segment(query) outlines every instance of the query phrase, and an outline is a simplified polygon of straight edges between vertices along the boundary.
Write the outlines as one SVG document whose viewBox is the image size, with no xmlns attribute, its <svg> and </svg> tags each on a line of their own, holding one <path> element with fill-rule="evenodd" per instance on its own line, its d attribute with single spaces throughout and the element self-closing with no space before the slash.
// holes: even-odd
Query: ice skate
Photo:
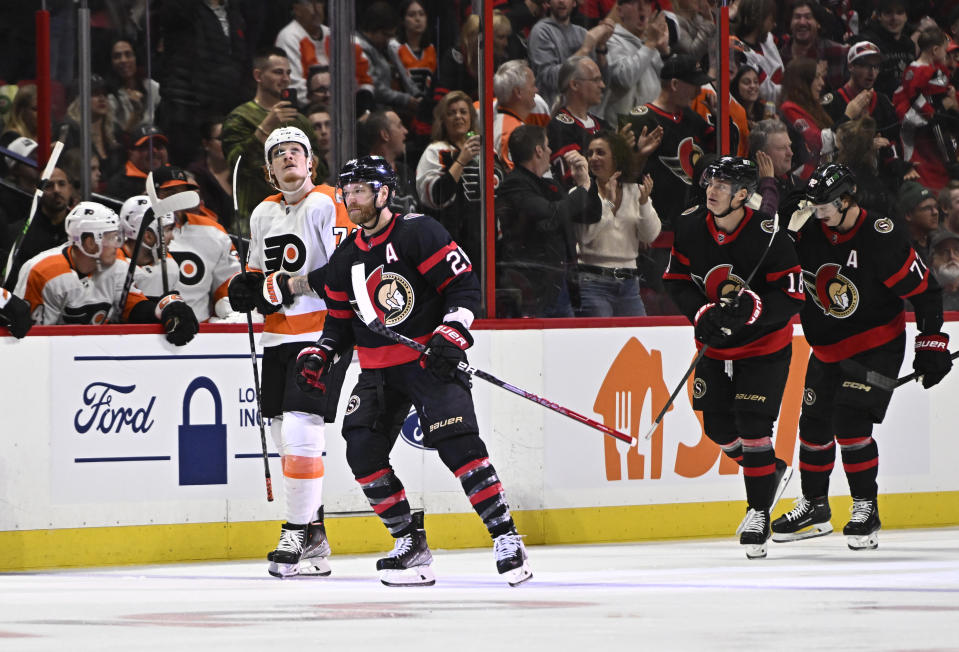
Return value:
<svg viewBox="0 0 959 652">
<path fill-rule="evenodd" d="M 396 539 L 393 550 L 388 553 L 386 557 L 379 559 L 376 566 L 382 583 L 387 586 L 430 586 L 435 584 L 435 575 L 430 567 L 432 556 L 427 544 L 425 529 L 413 529 L 410 534 Z"/>
<path fill-rule="evenodd" d="M 332 552 L 326 535 L 324 523 L 319 520 L 308 525 L 302 553 L 300 557 L 299 566 L 299 574 L 308 575 L 328 576 L 332 573 L 328 558 Z"/>
<path fill-rule="evenodd" d="M 526 551 L 520 535 L 514 531 L 496 537 L 493 541 L 494 545 L 494 555 L 499 574 L 507 581 L 510 586 L 516 586 L 532 578 L 532 573 L 528 565 Z"/>
<path fill-rule="evenodd" d="M 854 498 L 851 510 L 852 515 L 849 522 L 844 526 L 843 533 L 847 538 L 847 545 L 852 550 L 876 549 L 878 545 L 878 531 L 881 527 L 876 499 L 860 499 Z"/>
<path fill-rule="evenodd" d="M 306 525 L 296 525 L 284 523 L 281 530 L 281 536 L 276 549 L 268 554 L 267 558 L 270 563 L 268 571 L 272 576 L 282 578 L 297 575 L 299 571 L 299 563 L 303 548 L 307 527 Z"/>
<path fill-rule="evenodd" d="M 767 554 L 767 542 L 770 536 L 769 516 L 768 512 L 750 508 L 747 512 L 745 523 L 740 539 L 741 545 L 745 546 L 746 555 L 748 559 L 758 559 L 765 558 Z"/>
<path fill-rule="evenodd" d="M 830 506 L 826 497 L 809 499 L 802 495 L 796 502 L 794 508 L 773 521 L 772 526 L 772 541 L 777 542 L 786 542 L 795 541 L 827 535 L 833 531 L 833 527 L 830 522 L 831 516 Z"/>
<path fill-rule="evenodd" d="M 793 474 L 793 468 L 786 465 L 785 461 L 776 458 L 775 463 L 775 468 L 773 480 L 773 493 L 767 511 L 771 514 L 782 496 Z M 746 515 L 740 523 L 736 530 L 736 535 L 740 535 L 744 529 L 748 515 L 748 510 Z"/>
</svg>

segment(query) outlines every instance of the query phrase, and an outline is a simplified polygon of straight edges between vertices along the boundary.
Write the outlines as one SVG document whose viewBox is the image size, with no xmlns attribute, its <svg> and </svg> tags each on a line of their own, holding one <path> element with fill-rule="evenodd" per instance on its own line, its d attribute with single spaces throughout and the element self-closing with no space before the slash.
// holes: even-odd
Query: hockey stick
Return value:
<svg viewBox="0 0 959 652">
<path fill-rule="evenodd" d="M 618 431 L 553 402 L 516 387 L 499 379 L 484 371 L 474 368 L 464 361 L 459 363 L 458 369 L 470 375 L 474 376 L 561 414 L 621 441 L 633 445 L 637 442 L 636 438 Z M 372 303 L 366 285 L 365 269 L 362 264 L 355 264 L 351 270 L 351 279 L 357 306 L 363 322 L 373 332 L 420 352 L 424 352 L 427 348 L 422 344 L 388 328 L 380 319 Z"/>
<path fill-rule="evenodd" d="M 247 311 L 246 315 L 253 373 L 256 402 L 262 454 L 263 458 L 267 498 L 270 503 L 274 500 L 265 431 L 263 420 L 261 394 L 252 316 L 252 311 Z M 233 193 L 234 221 L 238 213 L 237 180 L 241 156 L 239 156 L 235 164 L 232 181 Z M 252 238 L 247 247 L 246 256 L 242 251 L 238 252 L 241 263 L 241 275 L 245 281 L 247 277 L 247 267 L 252 246 Z M 242 250 L 243 237 L 237 237 L 237 243 Z"/>
<path fill-rule="evenodd" d="M 854 359 L 847 359 L 840 361 L 840 368 L 845 372 L 858 379 L 862 380 L 866 383 L 878 387 L 883 390 L 891 392 L 897 388 L 913 380 L 921 378 L 921 374 L 915 371 L 900 378 L 890 377 L 869 368 Z M 955 351 L 950 354 L 950 361 L 959 358 L 959 351 Z"/>
<path fill-rule="evenodd" d="M 53 172 L 64 147 L 63 140 L 58 140 L 55 145 L 35 189 L 27 218 L 12 246 L 5 265 L 2 285 L 6 285 L 16 256 L 19 251 L 25 235 L 35 216 L 38 203 Z"/>
<path fill-rule="evenodd" d="M 693 372 L 706 353 L 709 347 L 704 343 L 689 367 L 653 421 L 652 425 L 643 438 L 648 440 L 661 423 L 666 413 L 669 409 Z M 768 243 L 759 260 L 743 285 L 736 294 L 736 302 L 749 285 L 760 268 L 770 250 L 776 235 L 779 231 L 779 219 L 777 215 L 772 217 L 773 231 Z"/>
</svg>

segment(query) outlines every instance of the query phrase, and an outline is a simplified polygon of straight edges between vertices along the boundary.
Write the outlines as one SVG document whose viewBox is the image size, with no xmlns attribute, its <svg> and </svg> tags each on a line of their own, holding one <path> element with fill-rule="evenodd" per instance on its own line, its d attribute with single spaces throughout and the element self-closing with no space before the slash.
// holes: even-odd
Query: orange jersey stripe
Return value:
<svg viewBox="0 0 959 652">
<path fill-rule="evenodd" d="M 277 334 L 296 335 L 322 331 L 327 311 L 316 311 L 310 313 L 295 315 L 288 315 L 278 312 L 264 317 L 264 331 Z"/>
</svg>

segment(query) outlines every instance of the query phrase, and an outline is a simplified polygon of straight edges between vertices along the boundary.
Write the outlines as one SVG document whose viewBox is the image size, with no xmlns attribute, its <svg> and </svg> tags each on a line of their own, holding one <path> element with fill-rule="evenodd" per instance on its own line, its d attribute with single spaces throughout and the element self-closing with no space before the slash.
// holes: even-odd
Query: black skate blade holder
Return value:
<svg viewBox="0 0 959 652">
<path fill-rule="evenodd" d="M 883 390 L 890 392 L 911 381 L 921 378 L 920 374 L 914 372 L 900 378 L 890 377 L 872 369 L 853 359 L 846 359 L 839 362 L 841 370 L 856 379 Z M 959 357 L 959 351 L 950 353 L 950 359 L 954 360 Z"/>
</svg>

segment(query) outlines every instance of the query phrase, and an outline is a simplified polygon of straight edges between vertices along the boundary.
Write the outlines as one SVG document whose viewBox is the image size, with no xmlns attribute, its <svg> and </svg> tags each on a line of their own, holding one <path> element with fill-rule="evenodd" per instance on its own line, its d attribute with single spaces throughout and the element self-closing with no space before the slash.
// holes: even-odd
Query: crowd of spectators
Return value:
<svg viewBox="0 0 959 652">
<path fill-rule="evenodd" d="M 357 154 L 380 154 L 398 171 L 394 210 L 429 213 L 440 221 L 469 254 L 476 272 L 485 273 L 486 249 L 495 248 L 497 309 L 486 316 L 529 317 L 651 315 L 676 313 L 660 281 L 672 243 L 671 220 L 701 198 L 698 175 L 717 153 L 719 9 L 715 0 L 494 0 L 494 133 L 483 134 L 479 117 L 479 21 L 469 2 L 437 0 L 357 1 L 352 67 L 356 77 Z M 93 53 L 89 124 L 83 123 L 75 80 L 54 78 L 52 133 L 66 148 L 17 254 L 14 268 L 42 250 L 65 242 L 63 218 L 80 197 L 83 174 L 98 197 L 115 206 L 143 191 L 147 173 L 172 166 L 203 199 L 195 211 L 236 237 L 249 236 L 249 213 L 274 190 L 263 174 L 263 144 L 274 127 L 296 125 L 310 137 L 318 182 L 336 185 L 329 154 L 338 137 L 331 130 L 331 36 L 326 0 L 153 0 L 147 17 L 143 0 L 93 0 Z M 959 76 L 959 1 L 855 0 L 733 0 L 729 5 L 731 22 L 729 123 L 731 152 L 757 159 L 763 174 L 763 210 L 787 210 L 814 168 L 827 161 L 844 162 L 858 175 L 860 206 L 898 219 L 947 288 L 959 286 L 959 108 L 954 87 Z M 21 55 L 33 19 L 22 11 L 1 32 L 12 37 L 0 49 L 0 256 L 4 261 L 24 225 L 36 182 L 37 94 L 32 63 Z M 495 241 L 487 242 L 479 159 L 486 142 L 495 152 Z M 75 59 L 74 42 L 54 42 L 55 72 Z M 90 135 L 92 160 L 79 160 L 81 135 Z M 235 215 L 232 167 L 240 157 Z M 68 22 L 74 8 L 64 7 L 58 23 Z"/>
</svg>

